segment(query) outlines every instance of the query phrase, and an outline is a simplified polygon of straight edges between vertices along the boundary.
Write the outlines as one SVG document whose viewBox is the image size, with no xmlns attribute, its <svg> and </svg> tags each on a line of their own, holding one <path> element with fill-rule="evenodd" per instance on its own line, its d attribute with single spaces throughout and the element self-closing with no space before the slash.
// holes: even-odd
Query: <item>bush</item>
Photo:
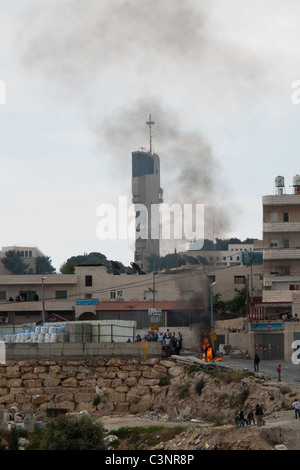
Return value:
<svg viewBox="0 0 300 470">
<path fill-rule="evenodd" d="M 101 450 L 105 449 L 103 436 L 104 432 L 103 426 L 101 422 L 94 423 L 90 417 L 85 415 L 80 417 L 69 415 L 60 415 L 47 423 L 42 433 L 41 446 L 41 450 Z"/>
<path fill-rule="evenodd" d="M 205 385 L 205 383 L 203 379 L 199 380 L 196 384 L 195 389 L 197 394 L 200 395 L 201 395 L 202 392 Z"/>
<path fill-rule="evenodd" d="M 168 377 L 162 377 L 164 378 L 160 378 L 159 385 L 160 386 L 165 386 L 170 384 L 171 382 L 170 378 Z"/>
</svg>

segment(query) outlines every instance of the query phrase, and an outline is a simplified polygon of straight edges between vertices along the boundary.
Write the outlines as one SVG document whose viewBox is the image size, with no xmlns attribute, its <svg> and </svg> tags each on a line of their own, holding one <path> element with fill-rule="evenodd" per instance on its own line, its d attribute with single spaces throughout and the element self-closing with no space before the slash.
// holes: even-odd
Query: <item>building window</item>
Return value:
<svg viewBox="0 0 300 470">
<path fill-rule="evenodd" d="M 152 300 L 154 296 L 153 290 L 151 289 L 152 290 L 144 291 L 144 300 Z M 155 291 L 155 299 L 156 297 L 157 291 Z"/>
<path fill-rule="evenodd" d="M 110 291 L 110 300 L 123 299 L 123 291 L 121 290 L 113 290 L 115 291 Z"/>
<path fill-rule="evenodd" d="M 272 274 L 274 275 L 279 274 L 278 266 L 271 266 L 270 268 L 270 272 L 271 276 Z"/>
<path fill-rule="evenodd" d="M 290 276 L 290 266 L 284 266 L 283 269 L 283 275 L 288 276 Z"/>
<path fill-rule="evenodd" d="M 59 290 L 55 291 L 55 298 L 58 299 L 66 299 L 67 297 L 67 291 L 65 290 Z"/>
<path fill-rule="evenodd" d="M 0 291 L 0 300 L 6 300 L 6 291 Z"/>
<path fill-rule="evenodd" d="M 86 275 L 85 278 L 85 286 L 90 286 L 88 287 L 92 286 L 92 275 Z"/>
<path fill-rule="evenodd" d="M 270 240 L 270 248 L 277 248 L 278 246 L 278 240 Z"/>
<path fill-rule="evenodd" d="M 234 276 L 234 284 L 245 284 L 246 282 L 246 280 L 245 276 Z"/>
<path fill-rule="evenodd" d="M 269 217 L 270 222 L 277 222 L 278 220 L 278 213 L 276 212 L 270 212 Z"/>
<path fill-rule="evenodd" d="M 288 239 L 284 239 L 283 242 L 283 248 L 290 248 L 290 240 Z"/>
<path fill-rule="evenodd" d="M 287 212 L 283 212 L 283 222 L 289 222 L 289 213 Z"/>
</svg>

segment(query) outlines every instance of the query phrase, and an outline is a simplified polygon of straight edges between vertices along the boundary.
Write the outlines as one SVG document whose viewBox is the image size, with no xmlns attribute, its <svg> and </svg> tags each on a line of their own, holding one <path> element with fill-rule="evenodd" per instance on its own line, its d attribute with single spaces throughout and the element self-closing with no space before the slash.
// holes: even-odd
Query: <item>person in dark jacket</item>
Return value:
<svg viewBox="0 0 300 470">
<path fill-rule="evenodd" d="M 259 369 L 260 358 L 259 357 L 256 353 L 255 355 L 254 360 L 254 371 L 258 371 Z"/>
<path fill-rule="evenodd" d="M 257 419 L 257 426 L 261 426 L 263 423 L 264 425 L 263 420 L 263 412 L 262 407 L 258 404 L 257 403 L 255 411 L 255 415 Z"/>
</svg>

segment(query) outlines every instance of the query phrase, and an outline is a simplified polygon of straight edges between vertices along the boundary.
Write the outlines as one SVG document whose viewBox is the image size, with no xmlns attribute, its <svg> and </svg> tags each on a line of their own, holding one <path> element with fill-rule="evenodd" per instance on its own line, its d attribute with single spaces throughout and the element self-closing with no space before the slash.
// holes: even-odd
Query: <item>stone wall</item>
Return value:
<svg viewBox="0 0 300 470">
<path fill-rule="evenodd" d="M 160 379 L 177 375 L 181 368 L 174 361 L 155 358 L 135 359 L 105 358 L 98 360 L 76 360 L 72 361 L 54 360 L 34 360 L 10 361 L 0 366 L 0 404 L 8 409 L 14 406 L 21 412 L 30 409 L 41 416 L 49 414 L 48 408 L 66 409 L 70 412 L 79 412 L 85 410 L 91 413 L 97 411 L 97 415 L 102 416 L 114 414 L 143 412 L 150 410 L 155 396 L 161 392 Z M 96 409 L 93 403 L 96 396 L 96 385 L 101 391 L 100 402 Z"/>
</svg>

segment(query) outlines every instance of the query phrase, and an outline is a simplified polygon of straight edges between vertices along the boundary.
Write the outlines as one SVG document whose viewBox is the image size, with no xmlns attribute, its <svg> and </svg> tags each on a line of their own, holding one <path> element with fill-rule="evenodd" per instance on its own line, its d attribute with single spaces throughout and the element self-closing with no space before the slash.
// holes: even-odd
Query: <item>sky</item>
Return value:
<svg viewBox="0 0 300 470">
<path fill-rule="evenodd" d="M 249 2 L 238 0 L 142 0 L 21 0 L 0 0 L 0 134 L 1 193 L 0 206 L 1 221 L 0 246 L 37 246 L 58 269 L 68 257 L 96 251 L 127 265 L 134 260 L 134 241 L 130 238 L 101 239 L 97 230 L 99 222 L 99 207 L 111 203 L 119 216 L 119 197 L 126 197 L 131 204 L 131 151 L 149 147 L 149 128 L 146 123 L 150 114 L 155 122 L 153 129 L 153 150 L 160 155 L 161 179 L 165 203 L 204 204 L 206 238 L 262 238 L 262 195 L 275 194 L 275 176 L 284 176 L 286 193 L 292 192 L 293 176 L 300 173 L 299 147 L 300 95 L 297 90 L 300 73 L 300 5 L 298 1 L 256 0 Z M 162 243 L 162 254 L 174 251 L 173 243 Z"/>
</svg>

